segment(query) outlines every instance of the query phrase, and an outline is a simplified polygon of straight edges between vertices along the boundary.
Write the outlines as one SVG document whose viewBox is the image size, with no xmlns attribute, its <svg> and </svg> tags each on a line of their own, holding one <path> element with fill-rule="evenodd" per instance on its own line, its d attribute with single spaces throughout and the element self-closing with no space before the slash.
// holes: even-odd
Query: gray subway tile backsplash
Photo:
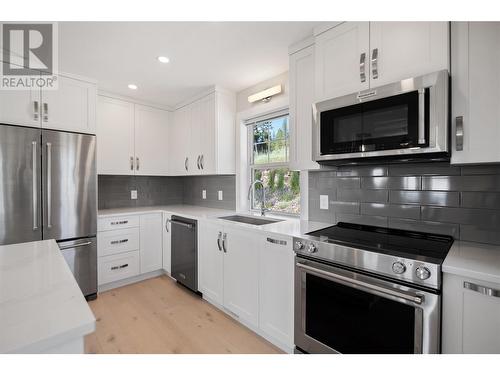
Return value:
<svg viewBox="0 0 500 375">
<path fill-rule="evenodd" d="M 448 163 L 436 162 L 437 163 L 383 164 L 376 166 L 354 166 L 338 167 L 336 171 L 313 171 L 309 173 L 309 187 L 321 187 L 321 194 L 328 194 L 330 201 L 329 210 L 319 210 L 319 191 L 313 188 L 309 190 L 309 216 L 311 220 L 325 221 L 333 223 L 342 221 L 451 235 L 457 239 L 487 243 L 500 244 L 500 165 L 468 166 L 452 166 Z"/>
<path fill-rule="evenodd" d="M 192 176 L 174 177 L 152 176 L 122 176 L 98 175 L 98 209 L 136 207 L 147 206 L 181 204 L 186 204 L 225 209 L 234 210 L 236 201 L 235 192 L 235 175 L 213 176 Z M 130 199 L 130 190 L 137 190 L 138 199 L 134 200 Z M 218 190 L 223 190 L 223 200 L 218 200 Z M 207 190 L 207 199 L 202 199 L 202 189 Z"/>
</svg>

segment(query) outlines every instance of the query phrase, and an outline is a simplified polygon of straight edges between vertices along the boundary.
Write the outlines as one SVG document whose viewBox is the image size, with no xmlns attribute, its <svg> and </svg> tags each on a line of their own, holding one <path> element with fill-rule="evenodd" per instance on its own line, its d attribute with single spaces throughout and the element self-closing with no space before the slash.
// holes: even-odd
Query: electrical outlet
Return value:
<svg viewBox="0 0 500 375">
<path fill-rule="evenodd" d="M 329 208 L 329 200 L 328 195 L 320 195 L 320 209 L 324 210 L 328 210 Z"/>
<path fill-rule="evenodd" d="M 207 195 L 206 190 L 202 190 L 202 199 L 204 199 L 204 201 L 207 197 Z"/>
<path fill-rule="evenodd" d="M 131 190 L 131 198 L 132 200 L 136 200 L 137 198 L 137 190 Z"/>
<path fill-rule="evenodd" d="M 224 191 L 220 190 L 218 192 L 218 200 L 223 200 L 223 192 Z"/>
</svg>

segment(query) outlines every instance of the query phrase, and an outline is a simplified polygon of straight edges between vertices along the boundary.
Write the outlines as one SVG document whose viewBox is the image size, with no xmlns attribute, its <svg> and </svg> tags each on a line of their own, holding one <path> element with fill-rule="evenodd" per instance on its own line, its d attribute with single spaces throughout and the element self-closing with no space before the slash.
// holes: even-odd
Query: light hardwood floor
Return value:
<svg viewBox="0 0 500 375">
<path fill-rule="evenodd" d="M 86 353 L 240 353 L 267 353 L 271 354 L 282 353 L 280 350 L 233 319 L 197 296 L 191 293 L 166 276 L 162 276 L 99 294 L 98 299 L 89 303 L 96 317 L 96 332 L 86 337 L 85 348 Z"/>
</svg>

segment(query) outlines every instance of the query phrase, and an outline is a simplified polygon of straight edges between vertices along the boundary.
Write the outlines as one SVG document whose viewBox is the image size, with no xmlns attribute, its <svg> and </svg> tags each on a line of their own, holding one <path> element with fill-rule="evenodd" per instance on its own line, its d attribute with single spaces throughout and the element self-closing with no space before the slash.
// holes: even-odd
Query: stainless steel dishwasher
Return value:
<svg viewBox="0 0 500 375">
<path fill-rule="evenodd" d="M 198 292 L 197 267 L 197 221 L 173 215 L 170 222 L 172 231 L 171 240 L 171 276 L 183 285 L 195 292 Z"/>
</svg>

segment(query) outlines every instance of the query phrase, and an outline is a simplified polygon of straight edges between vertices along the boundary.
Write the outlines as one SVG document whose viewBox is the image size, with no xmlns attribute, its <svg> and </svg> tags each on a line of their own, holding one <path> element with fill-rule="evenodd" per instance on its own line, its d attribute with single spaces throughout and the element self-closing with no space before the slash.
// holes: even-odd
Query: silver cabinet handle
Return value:
<svg viewBox="0 0 500 375">
<path fill-rule="evenodd" d="M 38 229 L 38 188 L 37 165 L 37 142 L 33 140 L 32 145 L 32 192 L 33 214 L 33 229 L 34 231 Z"/>
<path fill-rule="evenodd" d="M 124 221 L 119 221 L 111 222 L 110 225 L 118 225 L 127 224 L 128 222 L 128 220 L 122 220 Z"/>
<path fill-rule="evenodd" d="M 52 199 L 51 195 L 51 185 L 52 163 L 52 145 L 49 141 L 46 145 L 47 151 L 47 227 L 50 228 L 52 227 L 51 212 L 52 201 L 50 200 Z"/>
<path fill-rule="evenodd" d="M 169 225 L 169 224 L 171 220 L 167 218 L 165 222 L 165 229 L 167 233 L 170 232 Z"/>
<path fill-rule="evenodd" d="M 274 239 L 269 237 L 267 237 L 267 242 L 274 243 L 272 244 L 284 245 L 286 246 L 287 245 L 287 241 L 283 240 Z"/>
<path fill-rule="evenodd" d="M 110 245 L 111 243 L 112 245 L 125 243 L 129 241 L 128 239 L 121 239 L 123 240 L 118 240 L 110 241 Z"/>
<path fill-rule="evenodd" d="M 38 101 L 34 101 L 33 104 L 33 119 L 36 121 L 40 120 L 39 119 L 39 103 Z"/>
<path fill-rule="evenodd" d="M 366 53 L 362 53 L 360 56 L 360 80 L 361 82 L 365 82 L 366 80 L 366 69 L 365 67 Z"/>
<path fill-rule="evenodd" d="M 90 241 L 85 241 L 87 242 L 83 242 L 69 245 L 63 246 L 61 247 L 60 245 L 60 250 L 64 250 L 81 247 L 86 246 L 92 244 L 92 242 Z"/>
<path fill-rule="evenodd" d="M 467 289 L 488 296 L 493 297 L 500 298 L 500 290 L 498 290 L 491 288 L 472 283 L 468 282 L 464 282 L 463 288 Z"/>
<path fill-rule="evenodd" d="M 130 160 L 130 170 L 132 170 L 133 172 L 134 168 L 134 159 L 131 155 Z"/>
<path fill-rule="evenodd" d="M 111 270 L 116 270 L 125 268 L 129 266 L 128 264 L 124 264 L 122 265 L 117 266 L 113 266 L 112 265 Z"/>
<path fill-rule="evenodd" d="M 185 170 L 188 171 L 188 157 L 186 157 L 185 160 Z"/>
<path fill-rule="evenodd" d="M 372 77 L 373 79 L 377 79 L 378 77 L 378 48 L 374 48 L 372 52 L 371 65 L 372 63 Z"/>
<path fill-rule="evenodd" d="M 200 168 L 200 161 L 201 155 L 198 155 L 197 160 L 197 166 L 199 170 Z"/>
<path fill-rule="evenodd" d="M 43 103 L 43 121 L 46 122 L 48 121 L 49 117 L 49 108 L 48 103 Z"/>
<path fill-rule="evenodd" d="M 202 153 L 200 161 L 201 168 L 203 171 L 204 167 L 204 156 Z"/>
<path fill-rule="evenodd" d="M 224 233 L 222 239 L 222 246 L 224 253 L 227 253 L 226 243 L 227 237 L 227 233 Z"/>
<path fill-rule="evenodd" d="M 136 157 L 136 170 L 138 171 L 140 168 L 140 164 L 139 157 Z"/>
<path fill-rule="evenodd" d="M 222 251 L 221 243 L 220 240 L 221 242 L 222 233 L 220 230 L 218 233 L 217 244 L 219 252 L 220 251 Z"/>
<path fill-rule="evenodd" d="M 463 116 L 457 116 L 455 120 L 455 131 L 456 143 L 455 141 L 456 147 L 456 151 L 463 151 L 464 133 L 463 120 Z"/>
<path fill-rule="evenodd" d="M 419 111 L 418 118 L 418 144 L 424 144 L 426 143 L 425 134 L 425 94 L 426 90 L 424 89 L 419 89 L 418 92 L 419 107 L 418 110 Z"/>
</svg>

